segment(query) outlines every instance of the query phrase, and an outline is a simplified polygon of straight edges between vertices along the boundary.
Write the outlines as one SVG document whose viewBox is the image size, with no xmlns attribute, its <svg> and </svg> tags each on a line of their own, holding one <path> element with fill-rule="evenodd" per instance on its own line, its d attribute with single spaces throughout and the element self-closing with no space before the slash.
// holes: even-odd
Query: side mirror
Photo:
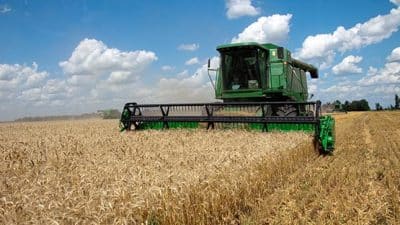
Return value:
<svg viewBox="0 0 400 225">
<path fill-rule="evenodd" d="M 217 69 L 210 69 L 211 63 L 211 61 L 209 57 L 208 60 L 208 66 L 207 73 L 209 77 L 211 83 L 215 91 L 216 91 L 215 82 L 216 78 L 217 80 L 216 76 L 214 80 L 213 80 L 210 74 L 210 71 L 214 71 L 215 72 L 219 70 Z M 217 77 L 217 74 L 216 75 Z"/>
</svg>

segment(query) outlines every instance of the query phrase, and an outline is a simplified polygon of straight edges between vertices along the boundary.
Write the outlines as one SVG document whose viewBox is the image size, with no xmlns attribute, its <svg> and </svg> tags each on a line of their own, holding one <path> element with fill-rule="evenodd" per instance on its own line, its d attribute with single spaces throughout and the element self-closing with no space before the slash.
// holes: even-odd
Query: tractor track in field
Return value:
<svg viewBox="0 0 400 225">
<path fill-rule="evenodd" d="M 372 138 L 369 128 L 366 123 L 367 118 L 368 120 L 368 115 L 364 117 L 363 129 L 365 138 L 365 144 L 366 144 L 368 149 L 373 149 L 373 146 L 369 146 L 374 144 L 372 140 Z"/>
<path fill-rule="evenodd" d="M 378 142 L 382 142 L 383 139 L 384 141 L 382 144 L 383 147 L 386 148 L 391 151 L 392 155 L 398 160 L 396 161 L 400 161 L 400 123 L 399 121 L 400 117 L 397 117 L 397 120 L 388 116 L 384 114 L 380 119 L 381 119 L 380 123 L 385 124 L 392 124 L 396 126 L 384 126 L 381 128 L 381 132 L 378 133 L 376 138 Z M 387 142 L 387 145 L 383 144 Z"/>
<path fill-rule="evenodd" d="M 255 224 L 398 224 L 400 220 L 400 153 L 398 132 L 400 128 L 400 112 L 358 112 L 354 113 L 336 115 L 336 149 L 333 156 L 318 156 L 315 161 L 310 161 L 299 170 L 290 175 L 286 183 L 265 199 L 246 221 L 251 221 Z"/>
</svg>

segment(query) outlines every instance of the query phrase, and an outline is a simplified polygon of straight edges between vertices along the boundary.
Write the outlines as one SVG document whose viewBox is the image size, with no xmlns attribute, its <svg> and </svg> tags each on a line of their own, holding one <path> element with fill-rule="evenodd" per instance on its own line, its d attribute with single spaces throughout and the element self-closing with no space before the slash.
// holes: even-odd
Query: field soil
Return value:
<svg viewBox="0 0 400 225">
<path fill-rule="evenodd" d="M 400 112 L 358 112 L 345 114 L 336 114 L 336 149 L 333 155 L 321 156 L 313 148 L 312 137 L 303 133 L 262 133 L 233 130 L 214 131 L 194 130 L 148 131 L 124 133 L 118 133 L 117 121 L 92 120 L 19 123 L 0 123 L 0 224 L 310 224 L 400 224 Z"/>
</svg>

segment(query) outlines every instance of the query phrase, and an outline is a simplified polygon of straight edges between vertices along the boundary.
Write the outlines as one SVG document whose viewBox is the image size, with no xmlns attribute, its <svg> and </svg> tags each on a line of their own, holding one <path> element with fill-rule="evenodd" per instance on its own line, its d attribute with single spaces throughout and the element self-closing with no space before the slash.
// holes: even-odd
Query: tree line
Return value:
<svg viewBox="0 0 400 225">
<path fill-rule="evenodd" d="M 375 103 L 375 110 L 379 111 L 382 110 L 396 110 L 400 109 L 400 99 L 398 95 L 396 93 L 395 96 L 395 101 L 394 103 L 396 104 L 392 105 L 388 106 L 389 107 L 383 108 L 383 106 L 379 103 Z"/>
<path fill-rule="evenodd" d="M 351 102 L 347 100 L 343 103 L 342 103 L 338 100 L 337 100 L 333 103 L 334 105 L 334 111 L 367 111 L 371 110 L 371 109 L 367 100 L 366 99 L 362 99 L 360 100 L 355 100 L 351 101 Z"/>
<path fill-rule="evenodd" d="M 351 101 L 351 102 L 347 100 L 342 103 L 341 101 L 337 100 L 332 103 L 329 103 L 325 104 L 325 107 L 330 107 L 332 111 L 346 111 L 344 112 L 351 111 L 367 111 L 371 110 L 371 109 L 367 100 L 366 99 L 363 99 L 359 100 L 355 100 Z M 400 97 L 396 94 L 395 93 L 394 105 L 391 105 L 385 108 L 379 103 L 375 103 L 375 110 L 379 111 L 380 110 L 393 110 L 400 109 Z"/>
</svg>

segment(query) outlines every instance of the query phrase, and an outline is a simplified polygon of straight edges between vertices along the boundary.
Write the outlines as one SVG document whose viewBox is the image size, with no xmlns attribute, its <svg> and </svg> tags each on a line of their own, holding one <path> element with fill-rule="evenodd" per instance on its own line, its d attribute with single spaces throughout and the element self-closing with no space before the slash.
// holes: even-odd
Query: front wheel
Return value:
<svg viewBox="0 0 400 225">
<path fill-rule="evenodd" d="M 298 111 L 297 108 L 292 105 L 286 104 L 288 105 L 278 106 L 276 109 L 276 114 L 277 116 L 286 117 L 294 117 L 298 115 Z"/>
</svg>

